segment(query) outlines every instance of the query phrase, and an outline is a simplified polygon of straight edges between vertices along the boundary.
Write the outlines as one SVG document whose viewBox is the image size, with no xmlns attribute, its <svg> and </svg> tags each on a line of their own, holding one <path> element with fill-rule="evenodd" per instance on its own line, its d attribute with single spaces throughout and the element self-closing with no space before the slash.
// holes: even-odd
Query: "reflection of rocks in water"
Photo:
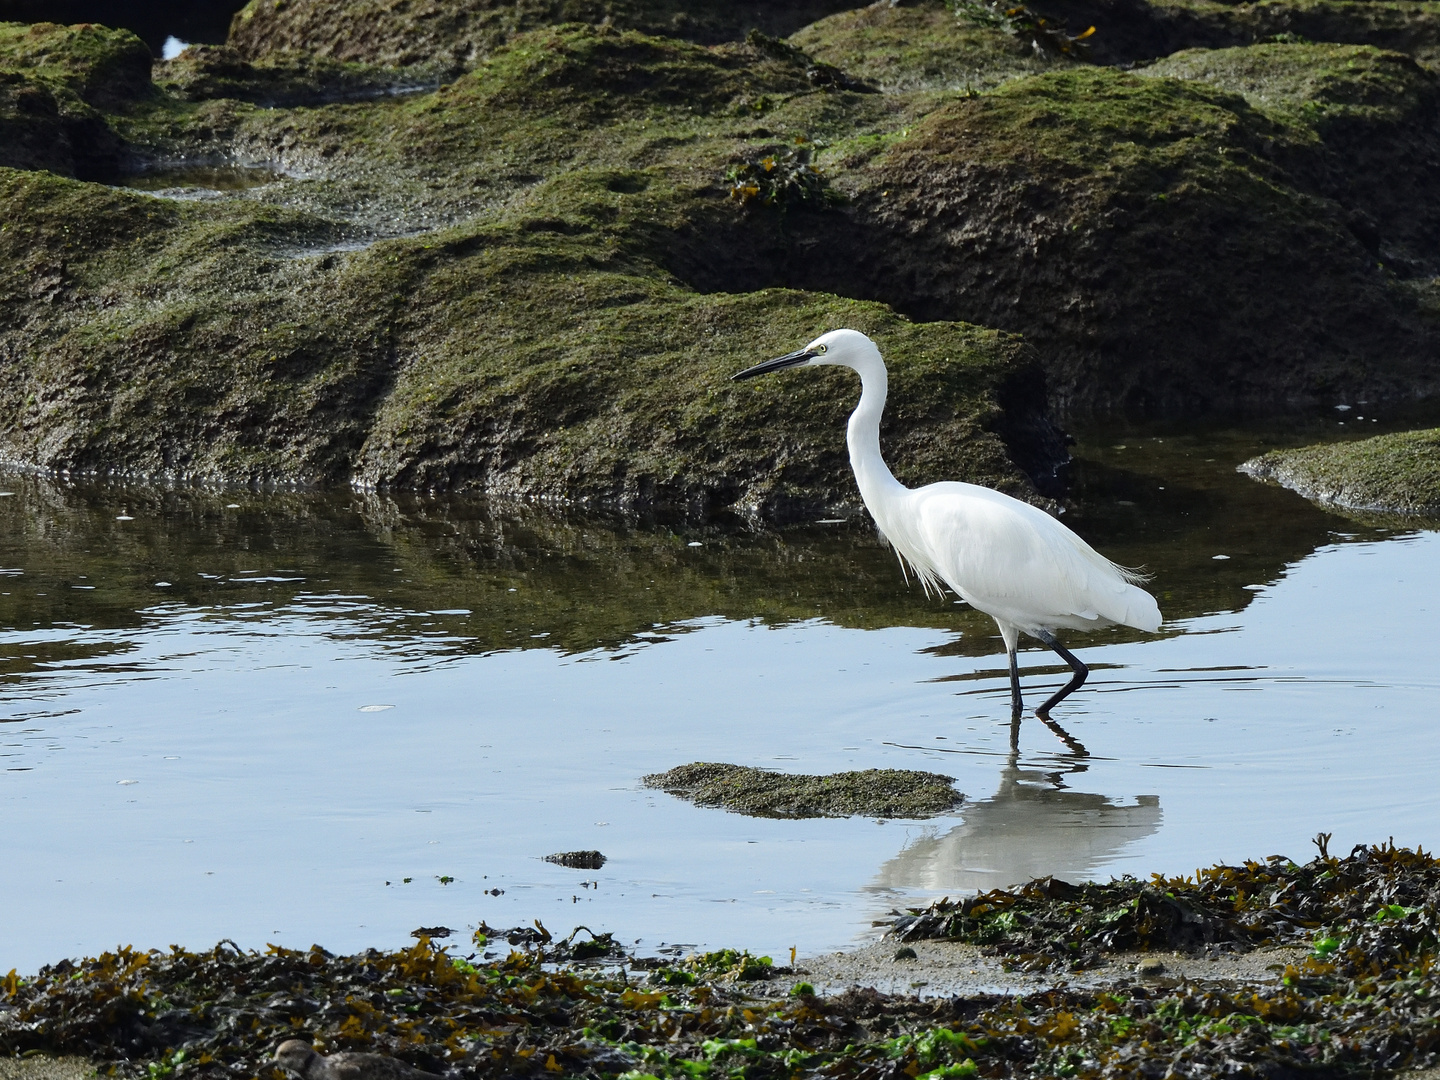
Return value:
<svg viewBox="0 0 1440 1080">
<path fill-rule="evenodd" d="M 1084 880 L 1129 844 L 1156 831 L 1163 815 L 1156 795 L 1142 795 L 1131 805 L 1118 804 L 1104 796 L 1066 789 L 1063 772 L 1021 768 L 1012 757 L 994 797 L 966 803 L 963 823 L 942 834 L 923 836 L 881 867 L 872 887 L 881 888 L 965 891 L 1011 886 L 1049 875 L 1072 881 Z M 1084 772 L 1084 764 L 1076 764 L 1065 771 Z"/>
</svg>

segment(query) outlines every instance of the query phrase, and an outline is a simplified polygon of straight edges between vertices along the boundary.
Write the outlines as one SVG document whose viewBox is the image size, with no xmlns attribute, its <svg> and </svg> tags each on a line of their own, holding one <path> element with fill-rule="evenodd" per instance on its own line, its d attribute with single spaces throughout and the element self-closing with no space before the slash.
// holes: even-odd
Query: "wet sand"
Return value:
<svg viewBox="0 0 1440 1080">
<path fill-rule="evenodd" d="M 1060 987 L 1093 988 L 1133 981 L 1168 987 L 1185 980 L 1254 985 L 1277 984 L 1285 965 L 1304 958 L 1305 948 L 1262 948 L 1245 954 L 1209 957 L 1160 952 L 1112 954 L 1100 966 L 1081 972 L 1007 973 L 996 956 L 986 956 L 980 946 L 941 941 L 918 941 L 907 946 L 916 953 L 915 959 L 895 959 L 896 952 L 906 946 L 894 939 L 888 938 L 857 950 L 829 953 L 797 960 L 793 977 L 754 985 L 757 996 L 784 996 L 796 981 L 809 981 L 820 995 L 838 994 L 852 987 L 868 987 L 889 995 L 913 995 L 925 998 L 976 995 L 1022 995 Z M 1160 973 L 1142 975 L 1136 970 L 1143 964 L 1149 968 L 1157 962 L 1164 967 Z"/>
</svg>

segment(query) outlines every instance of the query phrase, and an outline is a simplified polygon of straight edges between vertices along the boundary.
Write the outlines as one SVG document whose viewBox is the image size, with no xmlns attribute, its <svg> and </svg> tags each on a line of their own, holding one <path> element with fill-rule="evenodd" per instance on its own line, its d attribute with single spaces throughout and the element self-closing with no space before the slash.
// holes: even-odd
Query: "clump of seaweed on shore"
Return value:
<svg viewBox="0 0 1440 1080">
<path fill-rule="evenodd" d="M 796 973 L 745 953 L 722 951 L 677 962 L 615 955 L 609 935 L 599 935 L 611 962 L 578 966 L 577 933 L 559 941 L 541 926 L 504 933 L 512 948 L 504 959 L 454 955 L 425 936 L 411 949 L 336 957 L 322 949 L 246 951 L 226 942 L 207 952 L 118 950 L 93 959 L 50 965 L 32 979 L 0 979 L 0 1054 L 82 1054 L 111 1076 L 282 1079 L 270 1055 L 283 1039 L 305 1038 L 323 1052 L 358 1050 L 382 1053 L 449 1079 L 576 1075 L 597 1080 L 952 1080 L 965 1077 L 1272 1077 L 1285 1075 L 1374 1076 L 1440 1061 L 1440 982 L 1434 962 L 1440 862 L 1388 843 L 1332 859 L 1321 838 L 1321 856 L 1303 866 L 1278 858 L 1171 879 L 1060 888 L 1054 881 L 987 895 L 991 909 L 1012 918 L 999 925 L 973 902 L 959 918 L 998 932 L 990 944 L 1068 957 L 1083 928 L 1101 926 L 1098 948 L 1173 945 L 1173 925 L 1155 896 L 1181 901 L 1212 940 L 1196 947 L 1307 941 L 1311 954 L 1286 967 L 1278 984 L 1238 985 L 1206 980 L 1149 984 L 1124 977 L 1092 991 L 1057 988 L 1025 996 L 916 999 L 857 989 L 826 998 L 803 982 L 781 997 L 760 996 L 754 988 Z M 921 919 L 957 916 L 958 903 L 912 916 L 903 933 L 922 930 Z M 947 923 L 950 937 L 976 936 L 970 922 Z M 487 947 L 497 935 L 482 925 L 475 944 Z"/>
<path fill-rule="evenodd" d="M 1315 839 L 1320 854 L 1303 866 L 1281 856 L 1197 870 L 1194 875 L 1169 878 L 1156 874 L 1146 883 L 1129 876 L 1106 884 L 1074 885 L 1048 877 L 1015 889 L 996 890 L 953 902 L 947 898 L 896 920 L 891 932 L 903 940 L 950 939 L 986 946 L 1020 970 L 1046 970 L 1060 965 L 1076 971 L 1097 964 L 1105 953 L 1130 950 L 1246 951 L 1262 945 L 1313 943 L 1316 956 L 1338 971 L 1393 978 L 1435 952 L 1437 940 L 1436 910 L 1440 895 L 1440 861 L 1419 849 L 1359 845 L 1344 859 L 1329 855 L 1329 833 Z"/>
</svg>

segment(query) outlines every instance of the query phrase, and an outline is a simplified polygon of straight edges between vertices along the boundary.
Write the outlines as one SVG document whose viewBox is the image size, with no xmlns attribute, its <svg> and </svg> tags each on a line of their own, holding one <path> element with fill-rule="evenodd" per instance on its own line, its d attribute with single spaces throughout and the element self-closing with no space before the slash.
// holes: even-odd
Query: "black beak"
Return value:
<svg viewBox="0 0 1440 1080">
<path fill-rule="evenodd" d="M 743 380 L 805 363 L 818 354 L 812 351 L 803 349 L 772 359 L 768 360 L 737 373 L 731 377 L 733 381 Z"/>
</svg>

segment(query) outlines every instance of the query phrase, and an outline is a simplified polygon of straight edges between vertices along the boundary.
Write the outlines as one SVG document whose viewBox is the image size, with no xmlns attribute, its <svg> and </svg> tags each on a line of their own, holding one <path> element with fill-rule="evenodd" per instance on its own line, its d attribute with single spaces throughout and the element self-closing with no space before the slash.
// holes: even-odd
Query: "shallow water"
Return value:
<svg viewBox="0 0 1440 1080">
<path fill-rule="evenodd" d="M 527 508 L 377 497 L 175 491 L 9 477 L 0 492 L 0 849 L 8 886 L 0 971 L 118 945 L 323 944 L 334 950 L 402 944 L 416 926 L 590 925 L 642 947 L 743 945 L 778 956 L 837 948 L 865 939 L 873 919 L 924 896 L 1056 876 L 1168 873 L 1277 852 L 1304 859 L 1316 831 L 1333 832 L 1332 850 L 1387 838 L 1432 847 L 1440 840 L 1435 644 L 1440 625 L 1440 534 L 1351 522 L 1232 471 L 1261 441 L 1242 432 L 1186 437 L 1113 436 L 1083 441 L 1070 523 L 1115 559 L 1149 567 L 1168 623 L 1154 638 L 1124 630 L 1069 638 L 1095 674 L 1056 716 L 1092 756 L 1082 758 L 1031 718 L 1012 756 L 1002 649 L 989 619 L 906 589 L 892 557 L 862 524 L 817 524 L 763 534 L 641 525 Z M 927 822 L 757 820 L 693 807 L 639 785 L 641 776 L 700 759 L 808 772 L 875 767 L 920 768 L 952 774 L 969 799 L 957 814 Z M 1029 705 L 1063 680 L 1062 668 L 1034 649 L 1021 655 Z M 610 860 L 597 872 L 541 862 L 549 852 L 596 847 Z"/>
<path fill-rule="evenodd" d="M 157 166 L 126 175 L 120 179 L 119 186 L 145 191 L 153 195 L 182 199 L 197 199 L 248 190 L 277 182 L 283 177 L 274 168 L 258 165 L 216 164 L 197 164 L 180 162 Z"/>
</svg>

